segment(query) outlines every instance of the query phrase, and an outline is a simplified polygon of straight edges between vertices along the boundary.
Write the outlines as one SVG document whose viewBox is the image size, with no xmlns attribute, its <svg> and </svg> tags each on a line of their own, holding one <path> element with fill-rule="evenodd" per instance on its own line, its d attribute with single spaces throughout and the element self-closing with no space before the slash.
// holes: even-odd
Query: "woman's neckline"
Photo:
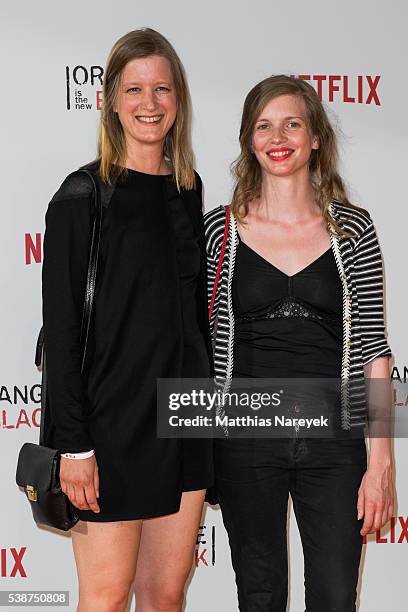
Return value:
<svg viewBox="0 0 408 612">
<path fill-rule="evenodd" d="M 280 274 L 284 276 L 289 279 L 292 279 L 306 272 L 316 264 L 317 265 L 325 256 L 327 257 L 329 253 L 332 254 L 332 248 L 330 244 L 325 251 L 324 251 L 312 261 L 308 264 L 293 274 L 289 274 L 284 271 L 278 267 L 259 253 L 254 249 L 243 241 L 238 232 L 237 233 L 240 246 L 244 246 L 247 250 L 259 259 L 269 266 L 273 268 Z"/>
<path fill-rule="evenodd" d="M 156 178 L 157 177 L 165 177 L 169 178 L 173 176 L 173 173 L 159 174 L 155 174 L 134 169 L 126 166 L 122 166 L 118 164 L 113 164 L 120 168 L 130 173 L 134 173 L 134 174 L 143 176 Z"/>
<path fill-rule="evenodd" d="M 123 168 L 129 172 L 130 172 L 141 175 L 151 177 L 164 177 L 164 178 L 173 176 L 173 173 L 163 174 L 156 174 L 144 172 L 130 168 L 126 167 Z"/>
</svg>

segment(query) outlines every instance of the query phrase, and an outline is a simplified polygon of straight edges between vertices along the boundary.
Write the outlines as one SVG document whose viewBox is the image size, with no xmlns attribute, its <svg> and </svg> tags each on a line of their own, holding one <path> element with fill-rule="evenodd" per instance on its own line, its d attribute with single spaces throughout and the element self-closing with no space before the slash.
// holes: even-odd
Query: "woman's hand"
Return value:
<svg viewBox="0 0 408 612">
<path fill-rule="evenodd" d="M 394 500 L 393 471 L 390 463 L 370 465 L 363 478 L 359 489 L 357 506 L 358 514 L 358 520 L 364 517 L 364 522 L 360 533 L 364 536 L 380 529 L 393 516 L 394 508 Z"/>
<path fill-rule="evenodd" d="M 365 518 L 360 534 L 364 536 L 379 530 L 393 516 L 395 508 L 391 435 L 390 427 L 393 401 L 388 357 L 377 357 L 364 366 L 365 378 L 370 379 L 367 394 L 369 422 L 370 426 L 369 431 L 370 443 L 368 468 L 363 478 L 359 489 L 357 507 L 358 519 Z"/>
<path fill-rule="evenodd" d="M 101 512 L 97 500 L 99 496 L 99 481 L 98 468 L 95 455 L 92 456 L 86 459 L 72 459 L 61 457 L 60 470 L 60 481 L 62 491 L 66 494 L 73 505 L 80 510 L 91 510 L 96 513 Z"/>
</svg>

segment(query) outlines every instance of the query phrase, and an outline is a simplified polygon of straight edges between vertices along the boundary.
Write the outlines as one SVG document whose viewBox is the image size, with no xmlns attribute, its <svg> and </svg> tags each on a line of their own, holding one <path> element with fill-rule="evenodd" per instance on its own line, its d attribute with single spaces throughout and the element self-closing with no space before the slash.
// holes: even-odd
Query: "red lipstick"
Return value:
<svg viewBox="0 0 408 612">
<path fill-rule="evenodd" d="M 274 148 L 267 151 L 266 153 L 270 159 L 271 159 L 275 162 L 279 162 L 288 159 L 290 155 L 294 152 L 292 149 L 288 149 L 287 147 L 281 147 L 277 148 Z"/>
</svg>

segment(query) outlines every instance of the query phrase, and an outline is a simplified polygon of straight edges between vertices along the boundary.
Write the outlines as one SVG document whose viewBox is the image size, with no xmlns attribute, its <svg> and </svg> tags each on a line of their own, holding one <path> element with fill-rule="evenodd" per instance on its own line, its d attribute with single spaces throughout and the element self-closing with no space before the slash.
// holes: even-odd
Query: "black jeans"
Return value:
<svg viewBox="0 0 408 612">
<path fill-rule="evenodd" d="M 288 588 L 287 540 L 287 504 L 290 493 L 300 533 L 304 555 L 306 612 L 354 612 L 362 539 L 359 532 L 363 521 L 357 521 L 357 504 L 358 490 L 367 465 L 365 439 L 336 440 L 291 438 L 287 439 L 222 439 L 215 442 L 216 487 L 225 526 L 228 533 L 238 592 L 240 612 L 286 612 Z"/>
</svg>

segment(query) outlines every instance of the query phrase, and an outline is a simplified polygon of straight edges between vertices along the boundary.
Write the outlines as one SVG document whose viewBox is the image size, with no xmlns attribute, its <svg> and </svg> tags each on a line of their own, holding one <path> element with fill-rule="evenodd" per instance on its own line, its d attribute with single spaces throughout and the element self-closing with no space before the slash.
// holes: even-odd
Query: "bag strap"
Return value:
<svg viewBox="0 0 408 612">
<path fill-rule="evenodd" d="M 102 207 L 108 206 L 114 190 L 115 184 L 110 184 L 106 186 L 103 182 L 100 186 L 100 181 L 94 176 L 93 172 L 85 168 L 82 168 L 77 171 L 82 172 L 88 176 L 92 184 L 93 191 L 92 195 L 93 213 L 93 217 L 90 250 L 82 316 L 80 335 L 81 357 L 81 373 L 83 372 L 86 356 L 92 310 L 94 302 L 98 260 L 102 220 Z M 40 445 L 45 445 L 45 438 L 46 398 L 47 380 L 46 361 L 44 347 L 44 333 L 42 327 L 39 334 L 36 347 L 35 362 L 38 368 L 42 364 L 42 404 L 40 428 L 40 437 L 39 441 Z"/>
<path fill-rule="evenodd" d="M 91 181 L 93 189 L 94 217 L 92 230 L 89 260 L 85 292 L 80 335 L 81 353 L 81 374 L 84 369 L 91 317 L 94 300 L 98 260 L 101 230 L 102 220 L 102 200 L 99 187 L 93 175 L 89 170 L 82 169 L 78 171 L 87 174 Z"/>
<path fill-rule="evenodd" d="M 228 204 L 225 208 L 225 214 L 226 212 L 224 231 L 219 258 L 217 266 L 216 274 L 213 287 L 212 295 L 209 308 L 209 320 L 211 321 L 212 314 L 216 297 L 217 290 L 226 248 L 226 246 L 228 235 L 230 216 L 230 207 Z"/>
</svg>

